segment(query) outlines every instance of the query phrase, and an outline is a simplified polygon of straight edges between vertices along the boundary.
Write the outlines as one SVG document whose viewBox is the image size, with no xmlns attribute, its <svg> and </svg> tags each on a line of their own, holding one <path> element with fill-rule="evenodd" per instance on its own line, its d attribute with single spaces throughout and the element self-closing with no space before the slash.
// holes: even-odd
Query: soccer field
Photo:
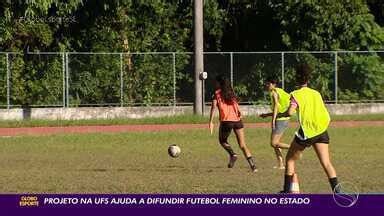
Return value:
<svg viewBox="0 0 384 216">
<path fill-rule="evenodd" d="M 246 140 L 256 160 L 260 172 L 251 173 L 242 154 L 233 169 L 226 168 L 228 157 L 217 141 L 217 131 L 211 136 L 207 130 L 197 129 L 160 132 L 139 132 L 83 134 L 61 134 L 46 136 L 34 136 L 4 137 L 0 138 L 0 169 L 0 193 L 275 193 L 282 189 L 283 171 L 272 169 L 275 164 L 274 153 L 269 144 L 269 129 L 246 129 Z M 330 128 L 332 159 L 341 182 L 347 182 L 355 184 L 361 193 L 373 193 L 384 192 L 384 127 L 362 127 L 358 128 Z M 302 159 L 298 161 L 297 167 L 302 193 L 330 193 L 328 181 L 312 148 L 308 148 L 304 153 Z M 166 152 L 169 144 L 178 144 L 183 151 L 179 158 L 170 158 Z M 294 129 L 288 129 L 283 140 L 289 142 L 292 138 Z M 241 153 L 232 134 L 229 140 L 237 153 Z"/>
</svg>

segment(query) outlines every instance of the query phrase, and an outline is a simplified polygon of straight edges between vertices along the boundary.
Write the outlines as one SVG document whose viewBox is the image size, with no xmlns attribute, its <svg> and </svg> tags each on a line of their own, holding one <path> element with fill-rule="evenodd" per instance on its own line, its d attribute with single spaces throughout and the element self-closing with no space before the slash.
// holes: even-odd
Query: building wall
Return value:
<svg viewBox="0 0 384 216">
<path fill-rule="evenodd" d="M 0 109 L 0 120 L 13 120 L 34 119 L 57 120 L 69 120 L 92 119 L 115 119 L 134 118 L 157 117 L 192 114 L 193 110 L 193 106 L 180 106 L 174 107 L 169 107 L 92 107 L 70 108 L 42 108 L 20 109 Z M 355 114 L 371 114 L 384 113 L 384 104 L 380 103 L 369 103 L 365 104 L 331 104 L 327 105 L 330 114 L 340 115 Z M 259 105 L 255 106 L 247 106 L 243 105 L 241 109 L 243 115 L 257 115 L 264 112 L 269 112 L 269 106 L 263 106 Z M 208 115 L 210 107 L 205 107 L 205 115 Z"/>
</svg>

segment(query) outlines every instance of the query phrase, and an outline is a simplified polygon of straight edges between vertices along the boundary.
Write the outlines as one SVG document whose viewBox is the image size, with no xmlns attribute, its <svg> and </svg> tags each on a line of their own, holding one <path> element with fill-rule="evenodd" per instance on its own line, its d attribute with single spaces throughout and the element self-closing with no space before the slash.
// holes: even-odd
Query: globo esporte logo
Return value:
<svg viewBox="0 0 384 216">
<path fill-rule="evenodd" d="M 333 198 L 337 205 L 341 207 L 345 207 L 346 208 L 354 206 L 357 202 L 359 197 L 358 187 L 350 182 L 343 182 L 338 184 L 335 188 L 333 192 Z"/>
</svg>

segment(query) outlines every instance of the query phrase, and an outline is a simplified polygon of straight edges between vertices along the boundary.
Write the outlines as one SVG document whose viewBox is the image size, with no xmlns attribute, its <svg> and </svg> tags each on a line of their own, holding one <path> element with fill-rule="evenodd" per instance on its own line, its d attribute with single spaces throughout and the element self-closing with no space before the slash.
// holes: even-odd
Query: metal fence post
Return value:
<svg viewBox="0 0 384 216">
<path fill-rule="evenodd" d="M 285 54 L 283 51 L 281 54 L 281 75 L 282 89 L 285 89 L 285 78 L 284 80 L 285 76 Z"/>
<path fill-rule="evenodd" d="M 175 109 L 176 105 L 176 55 L 173 51 L 172 55 L 173 69 L 173 103 L 174 101 L 173 105 Z"/>
<path fill-rule="evenodd" d="M 9 53 L 6 53 L 6 76 L 7 82 L 6 80 L 7 84 L 7 109 L 10 109 L 11 104 L 10 101 L 10 78 L 11 74 L 10 67 L 9 57 Z"/>
<path fill-rule="evenodd" d="M 339 103 L 338 102 L 338 64 L 337 60 L 338 58 L 338 54 L 336 50 L 334 53 L 334 90 L 335 100 L 335 104 Z"/>
<path fill-rule="evenodd" d="M 69 57 L 67 52 L 66 55 L 66 79 L 65 77 L 66 81 L 66 107 L 69 107 L 70 103 L 69 105 L 69 72 L 70 74 L 69 67 Z"/>
<path fill-rule="evenodd" d="M 123 72 L 124 70 L 123 57 L 123 53 L 120 53 L 120 104 L 122 108 L 124 105 L 124 83 L 123 74 L 124 76 Z"/>
<path fill-rule="evenodd" d="M 233 52 L 230 52 L 230 76 L 231 84 L 233 87 Z"/>
<path fill-rule="evenodd" d="M 66 69 L 65 52 L 63 52 L 62 55 L 62 69 L 63 81 L 63 85 L 62 98 L 63 108 L 65 108 L 66 100 L 65 96 L 66 92 Z"/>
</svg>

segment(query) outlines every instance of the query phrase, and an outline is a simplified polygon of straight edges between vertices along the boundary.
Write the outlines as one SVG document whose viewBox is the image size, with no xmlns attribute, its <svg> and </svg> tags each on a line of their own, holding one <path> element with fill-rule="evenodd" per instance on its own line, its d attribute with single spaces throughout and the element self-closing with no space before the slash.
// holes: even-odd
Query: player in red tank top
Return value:
<svg viewBox="0 0 384 216">
<path fill-rule="evenodd" d="M 219 111 L 220 120 L 219 137 L 219 142 L 223 148 L 227 151 L 230 157 L 228 165 L 228 168 L 232 168 L 237 160 L 237 154 L 233 150 L 228 142 L 228 138 L 233 128 L 236 135 L 238 143 L 246 158 L 253 172 L 258 171 L 253 160 L 252 155 L 249 149 L 246 145 L 244 135 L 244 126 L 241 120 L 241 115 L 239 107 L 237 98 L 233 90 L 230 82 L 222 76 L 217 76 L 215 86 L 216 84 L 216 90 L 213 99 L 211 107 L 209 127 L 212 135 L 214 126 L 213 121 L 213 116 L 217 107 Z"/>
</svg>

